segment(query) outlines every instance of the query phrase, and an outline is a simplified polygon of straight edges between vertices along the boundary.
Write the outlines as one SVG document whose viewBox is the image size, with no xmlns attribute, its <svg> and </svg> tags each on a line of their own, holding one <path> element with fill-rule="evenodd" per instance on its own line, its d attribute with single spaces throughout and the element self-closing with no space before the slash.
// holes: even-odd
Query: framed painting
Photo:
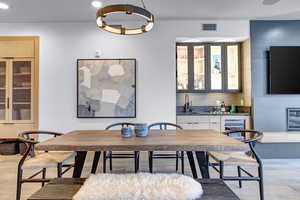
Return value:
<svg viewBox="0 0 300 200">
<path fill-rule="evenodd" d="M 77 59 L 77 118 L 136 118 L 136 59 Z"/>
</svg>

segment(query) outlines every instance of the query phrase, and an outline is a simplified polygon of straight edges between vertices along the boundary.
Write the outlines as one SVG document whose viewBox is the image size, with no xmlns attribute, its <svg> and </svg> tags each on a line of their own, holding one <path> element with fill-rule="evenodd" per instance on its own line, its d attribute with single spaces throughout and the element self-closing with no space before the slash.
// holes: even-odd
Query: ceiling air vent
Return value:
<svg viewBox="0 0 300 200">
<path fill-rule="evenodd" d="M 202 30 L 205 31 L 216 31 L 217 29 L 217 24 L 202 24 Z"/>
</svg>

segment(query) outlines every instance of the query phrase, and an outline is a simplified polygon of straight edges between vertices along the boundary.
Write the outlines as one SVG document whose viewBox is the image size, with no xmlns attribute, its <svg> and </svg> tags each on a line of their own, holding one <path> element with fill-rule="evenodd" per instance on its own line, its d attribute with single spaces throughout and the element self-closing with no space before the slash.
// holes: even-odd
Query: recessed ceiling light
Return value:
<svg viewBox="0 0 300 200">
<path fill-rule="evenodd" d="M 8 5 L 4 3 L 0 2 L 0 9 L 6 10 L 9 9 L 9 5 Z"/>
<path fill-rule="evenodd" d="M 103 4 L 102 3 L 101 1 L 93 1 L 92 0 L 91 5 L 96 8 L 101 8 Z"/>
</svg>

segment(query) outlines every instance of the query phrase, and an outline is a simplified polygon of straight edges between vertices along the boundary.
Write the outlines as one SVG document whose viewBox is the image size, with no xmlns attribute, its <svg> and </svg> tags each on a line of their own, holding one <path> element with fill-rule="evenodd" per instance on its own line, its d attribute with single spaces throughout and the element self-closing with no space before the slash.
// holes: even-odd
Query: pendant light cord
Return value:
<svg viewBox="0 0 300 200">
<path fill-rule="evenodd" d="M 141 2 L 143 6 L 144 9 L 146 9 L 146 7 L 144 1 L 145 0 L 141 0 Z"/>
</svg>

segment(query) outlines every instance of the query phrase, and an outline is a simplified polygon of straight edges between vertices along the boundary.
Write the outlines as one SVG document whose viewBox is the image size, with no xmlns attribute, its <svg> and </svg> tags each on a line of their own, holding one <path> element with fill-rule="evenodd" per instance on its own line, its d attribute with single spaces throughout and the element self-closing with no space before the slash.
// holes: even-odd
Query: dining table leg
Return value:
<svg viewBox="0 0 300 200">
<path fill-rule="evenodd" d="M 73 174 L 73 178 L 80 178 L 82 173 L 83 168 L 85 161 L 87 153 L 86 151 L 79 151 L 75 153 L 77 153 L 77 154 L 75 158 L 75 162 Z"/>
<path fill-rule="evenodd" d="M 210 178 L 209 169 L 208 162 L 206 154 L 206 152 L 195 152 L 196 154 L 197 159 L 201 174 L 202 178 L 204 179 L 208 179 Z"/>
<path fill-rule="evenodd" d="M 96 151 L 94 154 L 94 157 L 92 165 L 91 173 L 94 174 L 96 173 L 99 161 L 101 154 L 101 152 L 100 151 Z"/>
<path fill-rule="evenodd" d="M 198 178 L 196 169 L 195 164 L 194 158 L 193 156 L 193 152 L 189 151 L 185 152 L 187 153 L 187 155 L 190 166 L 192 173 L 194 179 L 197 179 Z"/>
</svg>

